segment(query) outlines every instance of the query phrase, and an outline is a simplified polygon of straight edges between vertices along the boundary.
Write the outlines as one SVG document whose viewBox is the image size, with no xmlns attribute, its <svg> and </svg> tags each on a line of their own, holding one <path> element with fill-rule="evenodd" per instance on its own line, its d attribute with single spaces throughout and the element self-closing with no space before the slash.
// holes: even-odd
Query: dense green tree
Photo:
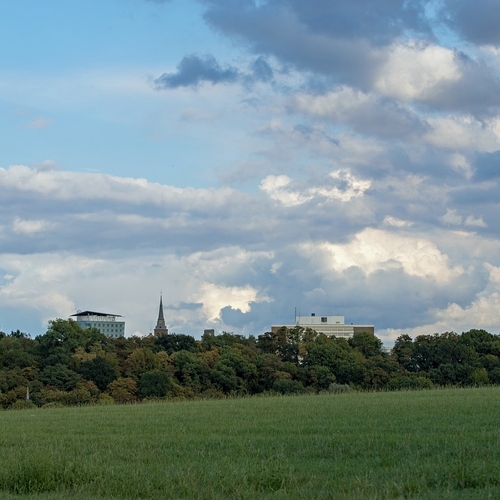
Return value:
<svg viewBox="0 0 500 500">
<path fill-rule="evenodd" d="M 155 338 L 155 345 L 160 349 L 166 351 L 169 355 L 175 352 L 184 350 L 191 352 L 198 352 L 199 350 L 198 345 L 194 337 L 188 335 L 180 334 L 170 334 Z"/>
<path fill-rule="evenodd" d="M 38 365 L 35 357 L 34 352 L 36 348 L 36 342 L 24 336 L 17 337 L 12 335 L 0 338 L 0 368 L 12 369 L 16 367 L 25 368 Z"/>
<path fill-rule="evenodd" d="M 101 391 L 104 391 L 109 384 L 118 377 L 117 369 L 104 357 L 96 357 L 96 358 L 83 362 L 80 368 L 80 374 L 86 379 L 94 382 Z"/>
<path fill-rule="evenodd" d="M 462 334 L 459 341 L 466 346 L 473 349 L 479 355 L 490 355 L 500 356 L 500 336 L 491 334 L 484 330 L 473 329 Z"/>
<path fill-rule="evenodd" d="M 73 367 L 73 355 L 78 347 L 82 347 L 87 350 L 94 344 L 106 341 L 106 337 L 98 330 L 93 328 L 86 330 L 72 320 L 57 319 L 49 322 L 49 327 L 46 334 L 36 338 L 38 345 L 37 353 L 43 367 L 50 365 L 62 364 Z"/>
<path fill-rule="evenodd" d="M 67 391 L 74 388 L 80 380 L 80 376 L 75 372 L 62 364 L 52 365 L 46 366 L 40 374 L 39 379 L 44 383 L 63 391 Z"/>
<path fill-rule="evenodd" d="M 124 364 L 124 372 L 126 376 L 134 378 L 135 380 L 139 380 L 142 374 L 148 371 L 155 370 L 160 367 L 160 360 L 155 355 L 151 349 L 146 347 L 141 347 L 133 350 L 127 358 Z"/>
<path fill-rule="evenodd" d="M 131 378 L 126 377 L 124 378 L 119 378 L 115 380 L 108 385 L 108 391 L 112 398 L 116 401 L 120 403 L 131 403 L 136 402 L 139 390 L 137 384 L 135 380 Z"/>
<path fill-rule="evenodd" d="M 351 347 L 363 354 L 364 358 L 369 358 L 377 356 L 382 356 L 385 354 L 383 350 L 383 344 L 381 340 L 377 338 L 374 334 L 367 332 L 358 332 L 360 333 L 355 333 L 352 337 L 348 339 L 348 342 Z"/>
<path fill-rule="evenodd" d="M 200 343 L 201 350 L 205 350 L 220 349 L 226 347 L 230 347 L 238 344 L 251 347 L 255 347 L 255 338 L 251 336 L 247 338 L 241 335 L 237 335 L 233 333 L 228 332 L 224 332 L 219 335 L 204 334 Z"/>
<path fill-rule="evenodd" d="M 283 361 L 287 361 L 299 364 L 306 353 L 306 345 L 316 339 L 318 335 L 315 331 L 298 326 L 292 328 L 282 327 L 275 333 L 271 332 L 267 332 L 262 335 L 258 336 L 256 346 L 261 352 L 278 355 Z"/>
<path fill-rule="evenodd" d="M 173 386 L 173 381 L 169 374 L 163 371 L 157 370 L 153 370 L 143 373 L 141 376 L 139 384 L 139 389 L 141 397 L 165 397 L 169 391 Z"/>
</svg>

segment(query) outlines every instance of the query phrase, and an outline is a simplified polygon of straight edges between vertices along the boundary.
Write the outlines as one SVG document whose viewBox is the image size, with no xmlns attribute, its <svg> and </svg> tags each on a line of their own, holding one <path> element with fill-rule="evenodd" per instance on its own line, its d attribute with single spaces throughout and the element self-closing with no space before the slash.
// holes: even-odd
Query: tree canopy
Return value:
<svg viewBox="0 0 500 500">
<path fill-rule="evenodd" d="M 417 336 L 414 340 L 407 335 L 399 336 L 392 350 L 384 349 L 381 340 L 369 332 L 356 333 L 349 339 L 330 337 L 300 327 L 282 328 L 276 333 L 266 332 L 255 337 L 224 332 L 220 335 L 204 335 L 200 341 L 188 335 L 176 334 L 160 337 L 107 338 L 95 329 L 84 330 L 75 321 L 58 319 L 51 322 L 46 333 L 33 339 L 19 331 L 0 335 L 0 405 L 6 409 L 25 399 L 28 387 L 31 401 L 40 406 L 48 404 L 129 403 L 152 398 L 175 398 L 218 397 L 272 393 L 288 394 L 321 391 L 419 389 L 440 386 L 470 386 L 500 383 L 500 337 L 482 330 L 472 330 L 459 334 L 452 332 Z"/>
</svg>

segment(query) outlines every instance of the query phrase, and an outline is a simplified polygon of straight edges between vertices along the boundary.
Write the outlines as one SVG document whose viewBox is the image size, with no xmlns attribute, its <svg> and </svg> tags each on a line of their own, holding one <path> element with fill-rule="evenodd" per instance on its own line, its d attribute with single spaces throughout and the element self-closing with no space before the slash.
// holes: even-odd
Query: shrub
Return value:
<svg viewBox="0 0 500 500">
<path fill-rule="evenodd" d="M 419 389 L 429 389 L 434 387 L 433 382 L 429 379 L 425 377 L 421 376 L 410 375 L 397 378 L 391 379 L 388 383 L 386 387 L 390 390 Z"/>
<path fill-rule="evenodd" d="M 277 379 L 273 384 L 272 390 L 277 392 L 281 394 L 296 394 L 303 393 L 305 390 L 303 385 L 300 381 L 285 379 Z"/>
<path fill-rule="evenodd" d="M 18 400 L 13 403 L 10 408 L 14 410 L 31 409 L 36 409 L 37 407 L 33 402 L 24 400 Z"/>
<path fill-rule="evenodd" d="M 331 383 L 328 388 L 328 393 L 332 394 L 347 393 L 351 391 L 351 387 L 347 384 L 345 384 Z"/>
</svg>

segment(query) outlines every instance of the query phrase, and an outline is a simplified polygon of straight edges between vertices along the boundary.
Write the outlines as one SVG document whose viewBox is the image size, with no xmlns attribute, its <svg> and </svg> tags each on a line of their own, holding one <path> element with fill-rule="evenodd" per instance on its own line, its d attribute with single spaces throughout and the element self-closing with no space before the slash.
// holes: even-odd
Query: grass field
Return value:
<svg viewBox="0 0 500 500">
<path fill-rule="evenodd" d="M 236 399 L 116 406 L 29 410 L 0 412 L 0 499 L 72 499 L 255 498 L 367 498 L 371 499 L 404 498 L 440 499 L 445 498 L 473 499 L 500 498 L 500 388 L 482 388 L 386 393 L 353 393 L 333 395 Z"/>
</svg>

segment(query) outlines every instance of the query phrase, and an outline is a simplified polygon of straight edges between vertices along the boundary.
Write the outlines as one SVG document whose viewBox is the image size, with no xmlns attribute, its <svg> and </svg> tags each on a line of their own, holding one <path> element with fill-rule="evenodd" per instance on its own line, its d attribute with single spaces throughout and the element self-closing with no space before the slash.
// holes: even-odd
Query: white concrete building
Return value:
<svg viewBox="0 0 500 500">
<path fill-rule="evenodd" d="M 103 334 L 109 337 L 117 338 L 125 336 L 125 321 L 117 321 L 116 318 L 121 318 L 121 316 L 112 314 L 95 312 L 93 311 L 82 311 L 71 316 L 76 318 L 76 322 L 84 329 L 95 328 L 99 330 Z"/>
<path fill-rule="evenodd" d="M 352 337 L 354 333 L 363 332 L 368 332 L 374 334 L 374 325 L 356 325 L 352 324 L 345 325 L 345 316 L 316 316 L 314 312 L 309 316 L 297 316 L 295 325 L 272 325 L 271 329 L 272 333 L 276 333 L 280 328 L 284 326 L 288 328 L 292 328 L 298 326 L 305 328 L 310 328 L 316 332 L 324 334 L 328 336 L 332 336 L 348 338 Z"/>
</svg>

